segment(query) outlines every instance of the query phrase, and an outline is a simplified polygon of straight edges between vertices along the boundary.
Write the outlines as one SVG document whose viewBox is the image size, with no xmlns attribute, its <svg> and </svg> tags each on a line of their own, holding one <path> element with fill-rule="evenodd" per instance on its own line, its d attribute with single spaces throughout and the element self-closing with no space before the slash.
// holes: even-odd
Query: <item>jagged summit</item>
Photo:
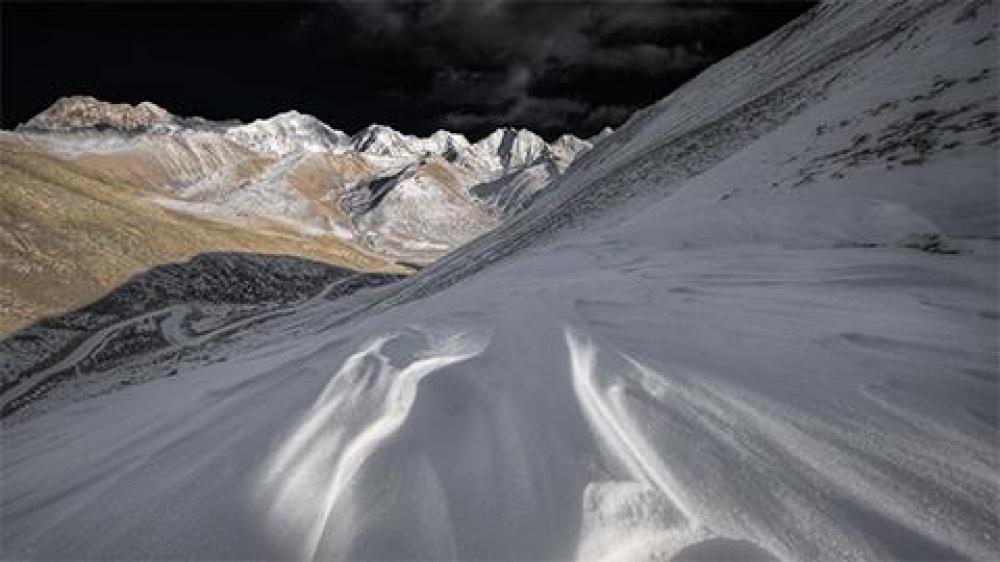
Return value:
<svg viewBox="0 0 1000 562">
<path fill-rule="evenodd" d="M 414 138 L 403 134 L 388 126 L 377 124 L 372 124 L 355 134 L 351 139 L 351 146 L 353 150 L 371 155 L 400 158 L 414 155 L 418 152 L 413 145 Z"/>
<path fill-rule="evenodd" d="M 61 98 L 19 128 L 27 129 L 59 131 L 89 128 L 104 129 L 112 129 L 124 132 L 138 132 L 150 129 L 158 125 L 167 125 L 175 123 L 177 119 L 170 113 L 152 102 L 144 101 L 134 106 L 127 103 L 114 103 L 102 101 L 90 96 L 75 95 Z"/>
<path fill-rule="evenodd" d="M 48 319 L 0 349 L 0 417 L 4 417 L 0 540 L 10 557 L 41 559 L 211 559 L 710 560 L 992 560 L 997 553 L 997 415 L 998 117 L 997 6 L 971 2 L 823 2 L 780 31 L 726 59 L 622 125 L 536 198 L 533 187 L 549 164 L 536 164 L 483 191 L 506 208 L 530 201 L 523 213 L 449 251 L 456 240 L 480 230 L 457 164 L 432 155 L 413 165 L 390 162 L 369 180 L 367 156 L 282 158 L 244 185 L 240 173 L 264 158 L 254 155 L 220 194 L 239 194 L 248 214 L 269 204 L 287 214 L 357 195 L 348 225 L 372 247 L 414 264 L 413 256 L 447 253 L 402 282 L 347 293 L 340 277 L 282 262 L 197 262 L 115 294 L 116 307 Z M 134 256 L 141 235 L 190 239 L 202 228 L 121 200 L 136 190 L 96 187 L 83 166 L 98 156 L 65 161 L 19 149 L 4 152 L 0 232 L 0 278 L 20 280 L 12 294 L 29 298 L 86 282 L 95 250 Z M 357 159 L 364 172 L 331 187 L 330 163 Z M 500 131 L 492 148 L 515 145 L 518 135 Z M 81 185 L 45 187 L 47 177 Z M 203 301 L 220 293 L 236 303 Z M 49 265 L 59 255 L 74 269 Z M 191 204 L 211 201 L 203 190 Z"/>
<path fill-rule="evenodd" d="M 549 146 L 551 158 L 562 171 L 579 156 L 593 147 L 593 143 L 579 138 L 571 134 L 564 134 Z"/>
</svg>

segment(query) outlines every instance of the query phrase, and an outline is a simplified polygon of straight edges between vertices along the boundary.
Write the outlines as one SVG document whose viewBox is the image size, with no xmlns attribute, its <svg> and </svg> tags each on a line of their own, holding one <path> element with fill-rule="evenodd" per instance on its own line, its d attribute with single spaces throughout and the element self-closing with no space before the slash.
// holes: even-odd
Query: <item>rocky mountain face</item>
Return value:
<svg viewBox="0 0 1000 562">
<path fill-rule="evenodd" d="M 51 131 L 65 131 L 81 129 L 108 129 L 123 132 L 137 132 L 149 130 L 157 126 L 167 126 L 175 122 L 175 117 L 162 108 L 148 101 L 141 102 L 135 106 L 124 103 L 112 103 L 102 102 L 90 96 L 72 96 L 59 99 L 51 106 L 27 122 L 22 128 L 26 130 Z"/>
<path fill-rule="evenodd" d="M 280 157 L 299 151 L 318 152 L 326 151 L 343 152 L 351 146 L 351 138 L 341 131 L 333 129 L 310 115 L 305 115 L 295 111 L 289 111 L 267 119 L 257 120 L 250 124 L 231 127 L 225 133 L 225 137 L 242 146 L 257 153 Z"/>
<path fill-rule="evenodd" d="M 292 111 L 246 124 L 221 123 L 175 116 L 147 101 L 131 107 L 80 96 L 61 99 L 17 130 L 12 137 L 29 146 L 75 161 L 105 178 L 132 183 L 148 190 L 150 200 L 173 211 L 223 220 L 269 219 L 311 234 L 329 233 L 392 261 L 425 264 L 462 243 L 495 227 L 503 218 L 523 207 L 526 198 L 518 197 L 519 205 L 506 204 L 510 196 L 498 196 L 495 192 L 521 191 L 495 182 L 525 183 L 516 177 L 534 165 L 546 173 L 532 173 L 532 193 L 552 183 L 576 157 L 593 147 L 591 143 L 566 134 L 550 145 L 529 130 L 501 129 L 472 144 L 463 135 L 441 130 L 424 139 L 402 133 L 375 123 L 351 136 L 308 115 Z M 494 186 L 487 190 L 473 188 L 488 183 Z"/>
</svg>

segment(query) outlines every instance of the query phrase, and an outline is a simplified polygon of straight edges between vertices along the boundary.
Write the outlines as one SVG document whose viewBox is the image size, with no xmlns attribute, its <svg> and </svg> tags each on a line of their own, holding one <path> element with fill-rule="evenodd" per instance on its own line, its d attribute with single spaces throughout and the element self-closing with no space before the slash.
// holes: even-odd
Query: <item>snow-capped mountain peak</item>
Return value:
<svg viewBox="0 0 1000 562">
<path fill-rule="evenodd" d="M 330 202 L 323 220 L 351 231 L 350 243 L 405 264 L 432 263 L 396 285 L 271 256 L 201 260 L 132 282 L 79 311 L 39 322 L 0 348 L 4 551 L 31 558 L 529 559 L 788 560 L 996 559 L 997 410 L 998 113 L 997 5 L 968 2 L 824 2 L 772 35 L 724 60 L 629 120 L 551 184 L 551 153 L 490 183 L 466 185 L 541 147 L 525 131 L 499 130 L 452 160 L 423 154 L 406 159 L 308 154 L 233 167 L 231 180 L 190 203 L 243 191 L 238 211 L 301 219 Z M 183 246 L 138 245 L 149 228 L 162 237 L 240 240 L 253 232 L 231 223 L 223 230 L 164 216 L 101 176 L 174 168 L 147 164 L 173 142 L 183 162 L 210 156 L 193 135 L 151 135 L 134 158 L 119 152 L 90 174 L 99 153 L 68 163 L 33 150 L 26 133 L 3 152 L 0 209 L 13 202 L 0 242 L 21 291 L 0 291 L 0 312 L 16 310 L 39 293 L 78 287 L 147 250 L 174 257 Z M 422 140 L 373 127 L 365 148 L 416 148 Z M 526 209 L 514 220 L 494 220 L 466 197 L 471 193 L 495 209 Z M 304 249 L 311 237 L 275 233 L 264 249 L 287 237 Z M 581 144 L 564 137 L 541 151 L 570 151 Z M 114 255 L 98 270 L 95 250 Z"/>
<path fill-rule="evenodd" d="M 511 135 L 512 129 L 505 129 L 499 154 L 505 169 L 526 167 L 543 155 L 548 146 L 543 139 L 534 133 L 525 129 L 518 130 Z"/>
<path fill-rule="evenodd" d="M 441 155 L 450 160 L 454 159 L 460 154 L 469 148 L 471 144 L 465 136 L 459 133 L 454 133 L 444 130 L 438 130 L 425 140 L 424 138 L 424 144 L 426 151 Z"/>
<path fill-rule="evenodd" d="M 411 157 L 420 151 L 414 149 L 413 142 L 414 138 L 402 134 L 390 127 L 378 124 L 372 124 L 355 134 L 351 139 L 350 145 L 353 150 L 374 156 L 393 157 L 397 158 L 406 157 Z"/>
<path fill-rule="evenodd" d="M 299 151 L 316 152 L 330 150 L 340 152 L 347 149 L 350 143 L 350 137 L 342 131 L 333 129 L 315 117 L 292 110 L 279 114 L 267 119 L 257 120 L 249 124 L 231 127 L 226 131 L 226 137 L 233 141 L 254 151 L 279 156 Z"/>
</svg>

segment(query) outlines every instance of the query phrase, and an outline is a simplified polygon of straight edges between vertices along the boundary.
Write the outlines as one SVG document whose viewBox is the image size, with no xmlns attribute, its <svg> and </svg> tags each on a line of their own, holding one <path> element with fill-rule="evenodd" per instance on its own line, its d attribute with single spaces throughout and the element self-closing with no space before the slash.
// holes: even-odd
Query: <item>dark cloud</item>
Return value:
<svg viewBox="0 0 1000 562">
<path fill-rule="evenodd" d="M 697 1 L 677 2 L 529 2 L 520 0 L 408 2 L 384 1 L 336 1 L 314 4 L 166 4 L 153 9 L 135 4 L 89 5 L 47 10 L 4 9 L 4 107 L 23 114 L 21 106 L 6 107 L 10 98 L 25 106 L 33 86 L 39 98 L 60 86 L 76 88 L 59 94 L 82 92 L 80 82 L 128 101 L 138 93 L 177 111 L 190 106 L 210 117 L 257 117 L 292 107 L 309 112 L 350 131 L 376 120 L 421 135 L 443 126 L 477 137 L 501 125 L 527 126 L 550 138 L 565 131 L 589 136 L 605 125 L 617 125 L 633 111 L 664 96 L 711 63 L 766 34 L 805 10 L 810 3 Z M 46 67 L 51 84 L 24 70 L 32 63 Z M 123 52 L 127 58 L 155 61 L 160 67 L 121 64 Z M 91 70 L 91 78 L 82 81 L 79 74 Z"/>
<path fill-rule="evenodd" d="M 566 129 L 587 135 L 606 125 L 616 125 L 635 109 L 657 99 L 717 59 L 763 35 L 807 8 L 805 3 L 691 2 L 532 2 L 513 0 L 482 2 L 451 0 L 432 3 L 385 1 L 359 3 L 342 1 L 327 4 L 303 20 L 298 29 L 306 42 L 336 31 L 347 34 L 350 45 L 378 58 L 405 60 L 424 81 L 402 85 L 403 91 L 417 94 L 412 99 L 415 112 L 434 116 L 442 126 L 481 133 L 504 124 L 529 126 L 549 136 Z"/>
</svg>

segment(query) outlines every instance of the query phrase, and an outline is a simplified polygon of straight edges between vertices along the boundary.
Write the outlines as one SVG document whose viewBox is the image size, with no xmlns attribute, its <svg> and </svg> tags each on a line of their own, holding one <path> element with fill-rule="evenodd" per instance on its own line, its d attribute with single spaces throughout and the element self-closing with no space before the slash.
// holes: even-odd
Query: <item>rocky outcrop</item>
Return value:
<svg viewBox="0 0 1000 562">
<path fill-rule="evenodd" d="M 158 126 L 166 126 L 176 123 L 176 118 L 164 109 L 151 102 L 144 101 L 134 106 L 126 103 L 112 103 L 101 101 L 89 96 L 72 96 L 62 98 L 20 127 L 24 131 L 62 131 L 82 129 L 110 129 L 115 131 L 131 133 L 146 131 Z"/>
</svg>

